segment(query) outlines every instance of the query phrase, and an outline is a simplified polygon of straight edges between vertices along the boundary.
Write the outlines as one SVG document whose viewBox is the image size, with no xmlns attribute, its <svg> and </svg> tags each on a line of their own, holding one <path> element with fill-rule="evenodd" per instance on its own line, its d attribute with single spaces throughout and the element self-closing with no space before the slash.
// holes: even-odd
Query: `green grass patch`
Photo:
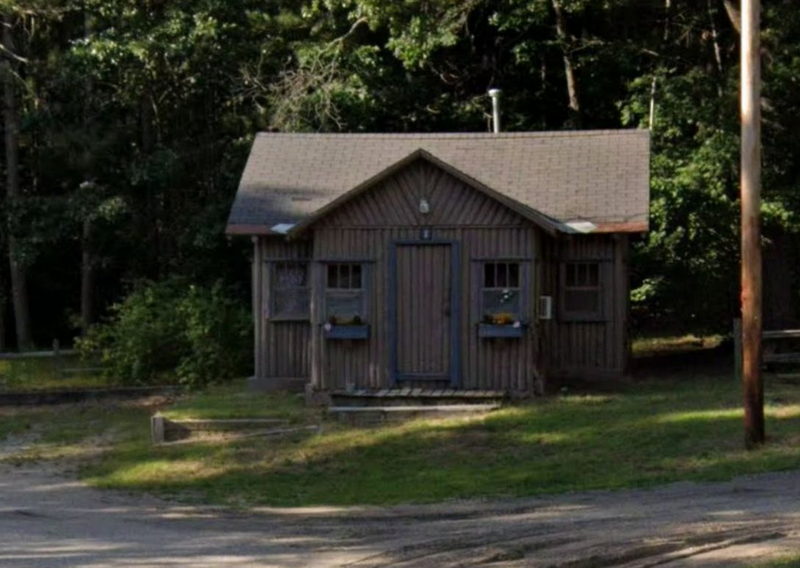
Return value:
<svg viewBox="0 0 800 568">
<path fill-rule="evenodd" d="M 178 419 L 273 418 L 281 418 L 293 421 L 305 421 L 311 411 L 305 407 L 302 395 L 284 393 L 266 394 L 249 391 L 244 381 L 237 381 L 223 385 L 212 386 L 202 392 L 183 397 L 162 412 L 167 418 Z"/>
<path fill-rule="evenodd" d="M 268 505 L 272 506 L 390 504 L 466 498 L 528 496 L 561 492 L 648 486 L 681 480 L 726 480 L 733 476 L 800 467 L 800 388 L 768 379 L 766 412 L 769 442 L 762 450 L 744 451 L 739 388 L 729 376 L 695 376 L 681 380 L 649 380 L 601 394 L 568 394 L 506 407 L 485 417 L 417 421 L 365 430 L 327 422 L 321 434 L 301 433 L 284 439 L 264 438 L 217 440 L 154 447 L 148 442 L 147 419 L 151 409 L 133 408 L 76 407 L 25 419 L 30 422 L 47 421 L 42 428 L 43 458 L 61 448 L 78 447 L 87 434 L 82 425 L 89 421 L 94 437 L 113 441 L 108 450 L 83 465 L 80 476 L 98 487 L 147 491 L 184 500 L 237 506 Z M 164 413 L 174 418 L 285 417 L 296 423 L 318 419 L 318 413 L 305 408 L 298 397 L 290 395 L 256 395 L 245 391 L 242 382 L 183 397 Z"/>
<path fill-rule="evenodd" d="M 792 556 L 779 559 L 765 563 L 753 565 L 753 568 L 800 568 L 800 555 L 792 555 Z"/>
<path fill-rule="evenodd" d="M 282 440 L 254 439 L 153 448 L 141 437 L 121 442 L 100 461 L 85 469 L 84 476 L 98 486 L 152 491 L 224 504 L 313 505 L 391 504 L 473 497 L 525 496 L 559 492 L 646 486 L 680 480 L 725 480 L 736 475 L 800 467 L 800 395 L 792 385 L 769 385 L 767 413 L 770 443 L 755 453 L 743 450 L 739 388 L 727 377 L 701 377 L 688 381 L 648 381 L 607 395 L 578 394 L 545 399 L 502 409 L 484 418 L 417 421 L 372 429 L 358 429 L 329 423 L 321 435 L 302 435 Z M 230 404 L 236 417 L 251 403 L 219 401 L 211 393 L 182 401 L 173 412 L 178 416 L 191 417 L 191 407 L 221 418 L 223 405 Z M 294 415 L 300 421 L 303 409 L 282 397 L 262 395 L 263 415 Z"/>
<path fill-rule="evenodd" d="M 74 372 L 61 372 L 65 369 L 81 369 L 97 365 L 85 362 L 76 356 L 67 356 L 59 359 L 55 358 L 39 358 L 0 360 L 0 391 L 29 391 L 59 389 L 92 388 L 98 388 L 112 385 L 111 381 L 94 371 Z"/>
<path fill-rule="evenodd" d="M 84 466 L 105 447 L 113 444 L 130 442 L 149 435 L 148 424 L 149 409 L 126 403 L 112 404 L 96 402 L 78 404 L 34 407 L 0 407 L 0 441 L 21 436 L 25 437 L 25 449 L 7 453 L 3 456 L 4 460 L 13 462 L 48 459 L 75 458 Z"/>
<path fill-rule="evenodd" d="M 0 440 L 6 439 L 10 436 L 20 435 L 32 427 L 33 423 L 38 421 L 39 416 L 29 411 L 18 411 L 10 409 L 4 409 L 0 408 Z"/>
<path fill-rule="evenodd" d="M 718 347 L 724 339 L 722 335 L 706 335 L 684 334 L 686 335 L 662 336 L 649 336 L 633 338 L 631 346 L 633 357 L 644 357 L 658 355 L 666 355 L 689 352 L 707 349 L 712 349 Z"/>
</svg>

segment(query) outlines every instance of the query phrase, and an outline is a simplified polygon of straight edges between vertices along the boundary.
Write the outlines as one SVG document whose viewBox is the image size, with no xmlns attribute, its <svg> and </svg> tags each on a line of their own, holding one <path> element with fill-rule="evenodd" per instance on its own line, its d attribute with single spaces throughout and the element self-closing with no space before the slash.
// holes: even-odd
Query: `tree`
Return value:
<svg viewBox="0 0 800 568">
<path fill-rule="evenodd" d="M 509 130 L 639 127 L 653 129 L 651 234 L 635 243 L 634 304 L 639 325 L 725 328 L 737 309 L 736 258 L 738 235 L 736 84 L 739 17 L 735 2 L 674 0 L 409 0 L 401 3 L 376 0 L 241 0 L 182 0 L 173 2 L 130 0 L 0 0 L 7 14 L 26 24 L 15 38 L 25 64 L 5 53 L 3 61 L 17 68 L 16 97 L 20 139 L 17 199 L 4 202 L 3 244 L 8 249 L 10 237 L 28 277 L 34 339 L 48 342 L 54 335 L 66 339 L 122 295 L 130 281 L 178 276 L 206 285 L 223 274 L 231 281 L 244 281 L 247 245 L 221 234 L 253 134 L 264 129 L 318 131 L 471 131 L 489 129 L 488 87 L 503 88 L 503 125 Z M 772 274 L 775 322 L 792 322 L 800 275 L 791 255 L 798 251 L 800 91 L 795 84 L 800 68 L 800 15 L 788 2 L 767 3 L 764 14 L 764 212 L 765 260 Z"/>
<path fill-rule="evenodd" d="M 563 53 L 564 67 L 568 99 L 568 106 L 571 116 L 572 123 L 577 127 L 581 127 L 581 109 L 575 68 L 567 28 L 566 16 L 560 0 L 552 0 L 552 5 L 555 16 L 555 25 L 557 37 Z"/>
<path fill-rule="evenodd" d="M 5 140 L 6 200 L 13 206 L 20 196 L 19 159 L 19 107 L 17 94 L 19 77 L 17 73 L 17 62 L 22 59 L 17 53 L 14 39 L 15 17 L 5 12 L 2 19 L 2 40 L 5 56 L 3 64 L 3 73 L 4 109 L 3 116 Z M 11 284 L 11 291 L 18 349 L 23 350 L 29 349 L 32 345 L 32 338 L 27 283 L 27 272 L 23 263 L 14 233 L 10 231 L 7 237 Z"/>
</svg>

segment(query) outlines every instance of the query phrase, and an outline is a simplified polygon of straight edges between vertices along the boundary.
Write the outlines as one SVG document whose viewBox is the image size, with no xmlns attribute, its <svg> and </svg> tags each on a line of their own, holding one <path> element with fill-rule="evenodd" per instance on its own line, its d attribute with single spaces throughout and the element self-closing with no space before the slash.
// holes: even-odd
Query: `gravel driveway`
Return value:
<svg viewBox="0 0 800 568">
<path fill-rule="evenodd" d="M 800 472 L 761 475 L 715 484 L 676 484 L 653 490 L 586 493 L 535 499 L 378 508 L 259 509 L 245 514 L 211 508 L 178 506 L 151 497 L 91 489 L 48 468 L 36 464 L 19 467 L 0 465 L 0 565 L 13 567 L 146 566 L 220 567 L 225 566 L 428 566 L 435 567 L 464 566 L 745 566 L 775 555 L 800 550 Z"/>
</svg>

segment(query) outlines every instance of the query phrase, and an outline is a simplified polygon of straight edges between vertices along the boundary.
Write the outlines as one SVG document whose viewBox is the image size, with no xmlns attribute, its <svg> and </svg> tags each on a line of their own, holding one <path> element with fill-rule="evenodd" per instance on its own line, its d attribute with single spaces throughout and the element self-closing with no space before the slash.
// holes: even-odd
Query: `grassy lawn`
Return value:
<svg viewBox="0 0 800 568">
<path fill-rule="evenodd" d="M 250 392 L 244 382 L 240 381 L 232 384 L 212 387 L 203 392 L 181 398 L 167 408 L 162 410 L 162 414 L 168 418 L 177 419 L 217 419 L 259 417 L 266 418 L 280 418 L 295 422 L 315 420 L 321 412 L 305 408 L 301 395 L 281 393 L 267 395 Z"/>
<path fill-rule="evenodd" d="M 67 356 L 57 360 L 53 358 L 41 358 L 0 360 L 0 391 L 21 391 L 59 389 L 78 388 L 93 388 L 109 386 L 109 380 L 96 373 L 92 372 L 61 374 L 59 366 L 63 368 L 83 368 L 95 365 L 81 361 L 77 356 Z"/>
<path fill-rule="evenodd" d="M 666 356 L 678 353 L 684 353 L 718 347 L 723 340 L 723 336 L 719 335 L 706 335 L 684 334 L 686 335 L 662 336 L 664 335 L 652 336 L 638 337 L 633 340 L 631 345 L 632 353 L 635 357 L 660 356 Z"/>
<path fill-rule="evenodd" d="M 80 405 L 57 410 L 15 411 L 0 417 L 0 434 L 23 431 L 28 424 L 42 439 L 27 456 L 42 457 L 92 455 L 81 462 L 80 476 L 98 487 L 149 491 L 185 500 L 234 505 L 390 504 L 476 497 L 524 496 L 558 492 L 645 486 L 681 480 L 726 480 L 736 475 L 800 467 L 800 387 L 768 377 L 767 404 L 769 444 L 755 452 L 743 451 L 739 387 L 726 375 L 694 375 L 686 368 L 681 379 L 649 379 L 602 394 L 571 393 L 510 406 L 482 418 L 417 421 L 372 429 L 358 429 L 328 422 L 321 434 L 301 434 L 285 439 L 254 438 L 152 447 L 149 442 L 147 419 L 153 408 Z M 253 395 L 239 383 L 198 395 L 184 397 L 163 412 L 173 417 L 275 416 L 301 423 L 317 421 L 320 412 L 306 409 L 295 395 Z M 97 456 L 97 446 L 108 447 Z"/>
<path fill-rule="evenodd" d="M 757 564 L 752 568 L 800 568 L 800 555 L 781 559 L 763 564 Z"/>
</svg>

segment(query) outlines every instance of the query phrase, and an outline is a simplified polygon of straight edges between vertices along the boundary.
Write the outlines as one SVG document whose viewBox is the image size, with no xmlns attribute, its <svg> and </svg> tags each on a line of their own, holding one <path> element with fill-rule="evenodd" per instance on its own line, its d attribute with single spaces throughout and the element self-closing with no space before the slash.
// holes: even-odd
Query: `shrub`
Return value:
<svg viewBox="0 0 800 568">
<path fill-rule="evenodd" d="M 150 384 L 175 381 L 192 388 L 223 381 L 245 374 L 250 358 L 250 319 L 247 309 L 219 282 L 210 287 L 191 285 L 175 278 L 158 283 L 148 282 L 141 283 L 121 302 L 112 306 L 109 320 L 93 327 L 85 337 L 78 340 L 78 347 L 84 355 L 99 354 L 109 376 L 125 384 Z"/>
</svg>

